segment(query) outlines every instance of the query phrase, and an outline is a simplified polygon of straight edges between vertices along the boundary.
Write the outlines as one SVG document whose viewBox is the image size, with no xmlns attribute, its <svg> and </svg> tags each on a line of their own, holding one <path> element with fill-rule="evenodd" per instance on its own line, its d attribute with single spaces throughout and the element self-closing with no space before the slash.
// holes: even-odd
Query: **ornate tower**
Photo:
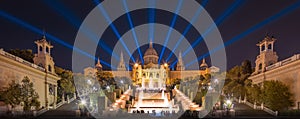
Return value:
<svg viewBox="0 0 300 119">
<path fill-rule="evenodd" d="M 202 63 L 200 66 L 200 70 L 206 70 L 208 67 L 207 62 L 206 64 L 205 58 L 203 58 Z"/>
<path fill-rule="evenodd" d="M 205 58 L 203 58 L 202 63 L 200 66 L 200 74 L 204 76 L 206 74 L 210 73 L 209 67 L 208 66 L 205 60 Z"/>
<path fill-rule="evenodd" d="M 126 71 L 126 68 L 124 60 L 123 54 L 121 51 L 120 58 L 120 62 L 117 68 L 118 71 Z"/>
<path fill-rule="evenodd" d="M 102 71 L 102 66 L 100 62 L 100 61 L 99 57 L 96 65 L 95 64 L 95 69 L 98 71 Z"/>
<path fill-rule="evenodd" d="M 51 48 L 53 48 L 53 46 L 49 43 L 46 41 L 46 39 L 44 35 L 41 40 L 39 40 L 35 41 L 36 46 L 37 44 L 38 53 L 36 54 L 35 55 L 33 59 L 34 60 L 34 64 L 35 64 L 42 67 L 46 69 L 46 72 L 49 72 L 55 74 L 55 70 L 54 65 L 55 64 L 52 57 L 51 56 Z"/>
<path fill-rule="evenodd" d="M 181 52 L 179 52 L 179 56 L 177 64 L 176 70 L 179 71 L 185 70 L 185 68 L 182 58 Z"/>
<path fill-rule="evenodd" d="M 274 42 L 277 40 L 273 37 L 269 37 L 268 35 L 263 39 L 265 40 L 263 40 L 256 45 L 260 48 L 260 53 L 257 57 L 255 63 L 256 63 L 255 72 L 253 73 L 257 73 L 264 72 L 266 67 L 271 65 L 277 62 L 278 61 L 278 57 L 276 52 L 274 50 Z"/>
</svg>

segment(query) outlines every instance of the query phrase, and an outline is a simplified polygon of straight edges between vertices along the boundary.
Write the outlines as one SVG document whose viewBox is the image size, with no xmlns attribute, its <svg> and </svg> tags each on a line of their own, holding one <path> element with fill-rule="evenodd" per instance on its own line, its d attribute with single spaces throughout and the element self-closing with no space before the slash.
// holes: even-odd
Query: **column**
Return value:
<svg viewBox="0 0 300 119">
<path fill-rule="evenodd" d="M 62 97 L 62 102 L 65 103 L 65 95 L 64 97 L 65 94 L 63 92 Z"/>
<path fill-rule="evenodd" d="M 45 104 L 47 111 L 49 108 L 49 102 L 48 98 L 49 92 L 49 85 L 46 81 L 45 84 Z"/>
<path fill-rule="evenodd" d="M 271 50 L 274 51 L 274 41 L 271 45 Z"/>
<path fill-rule="evenodd" d="M 260 45 L 259 49 L 260 47 L 260 54 L 262 51 L 262 46 Z"/>
<path fill-rule="evenodd" d="M 265 47 L 265 51 L 269 50 L 268 49 L 268 45 L 266 41 L 264 47 Z"/>
<path fill-rule="evenodd" d="M 57 86 L 55 84 L 54 89 L 55 87 L 54 98 L 54 106 L 53 104 L 54 108 L 55 109 L 56 109 L 57 99 Z"/>
</svg>

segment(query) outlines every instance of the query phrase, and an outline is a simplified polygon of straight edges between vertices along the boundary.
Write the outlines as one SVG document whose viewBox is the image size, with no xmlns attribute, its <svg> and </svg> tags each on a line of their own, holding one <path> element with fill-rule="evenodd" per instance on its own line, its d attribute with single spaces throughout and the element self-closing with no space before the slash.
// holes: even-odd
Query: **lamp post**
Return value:
<svg viewBox="0 0 300 119">
<path fill-rule="evenodd" d="M 134 67 L 137 68 L 139 64 L 137 62 L 136 64 L 135 62 Z"/>
</svg>

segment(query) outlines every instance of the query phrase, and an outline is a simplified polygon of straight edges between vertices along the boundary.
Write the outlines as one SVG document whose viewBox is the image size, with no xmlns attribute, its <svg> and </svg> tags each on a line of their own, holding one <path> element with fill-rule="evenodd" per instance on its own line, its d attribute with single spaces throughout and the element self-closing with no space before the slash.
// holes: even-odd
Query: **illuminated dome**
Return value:
<svg viewBox="0 0 300 119">
<path fill-rule="evenodd" d="M 143 59 L 144 57 L 144 64 L 146 65 L 150 63 L 154 64 L 158 64 L 158 58 L 159 58 L 157 53 L 155 49 L 153 48 L 152 43 L 151 41 L 148 49 L 147 49 L 145 53 Z"/>
</svg>

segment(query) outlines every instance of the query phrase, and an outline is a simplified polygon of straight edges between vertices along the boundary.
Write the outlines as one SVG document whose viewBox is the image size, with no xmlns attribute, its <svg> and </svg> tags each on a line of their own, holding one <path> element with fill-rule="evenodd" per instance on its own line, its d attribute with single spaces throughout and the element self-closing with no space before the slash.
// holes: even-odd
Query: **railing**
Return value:
<svg viewBox="0 0 300 119">
<path fill-rule="evenodd" d="M 56 105 L 56 109 L 57 108 L 61 106 L 67 102 L 62 101 Z"/>
<path fill-rule="evenodd" d="M 300 59 L 300 54 L 297 54 L 293 56 L 282 61 L 276 63 L 267 67 L 266 68 L 267 71 L 270 70 L 274 69 L 279 67 L 290 63 Z"/>
<path fill-rule="evenodd" d="M 33 116 L 38 116 L 46 112 L 47 111 L 49 111 L 45 108 L 42 109 L 36 112 L 37 113 Z"/>
<path fill-rule="evenodd" d="M 264 107 L 263 110 L 264 111 L 274 116 L 277 116 L 278 115 L 278 111 L 274 111 L 268 108 Z"/>
<path fill-rule="evenodd" d="M 246 101 L 243 103 L 251 107 L 252 108 L 254 108 L 254 104 L 249 103 L 251 102 Z"/>
<path fill-rule="evenodd" d="M 0 49 L 0 54 L 3 56 L 16 61 L 26 65 L 42 71 L 45 71 L 45 69 L 41 67 L 27 61 L 21 58 L 16 56 L 4 51 L 3 49 Z"/>
<path fill-rule="evenodd" d="M 263 106 L 262 104 L 262 106 L 258 106 L 251 103 L 247 101 L 243 100 L 241 100 L 241 103 L 243 103 L 254 109 L 258 110 L 262 110 L 274 116 L 277 116 L 278 115 L 278 111 L 274 111 L 268 108 Z M 238 102 L 238 99 L 234 98 L 235 101 Z"/>
</svg>

